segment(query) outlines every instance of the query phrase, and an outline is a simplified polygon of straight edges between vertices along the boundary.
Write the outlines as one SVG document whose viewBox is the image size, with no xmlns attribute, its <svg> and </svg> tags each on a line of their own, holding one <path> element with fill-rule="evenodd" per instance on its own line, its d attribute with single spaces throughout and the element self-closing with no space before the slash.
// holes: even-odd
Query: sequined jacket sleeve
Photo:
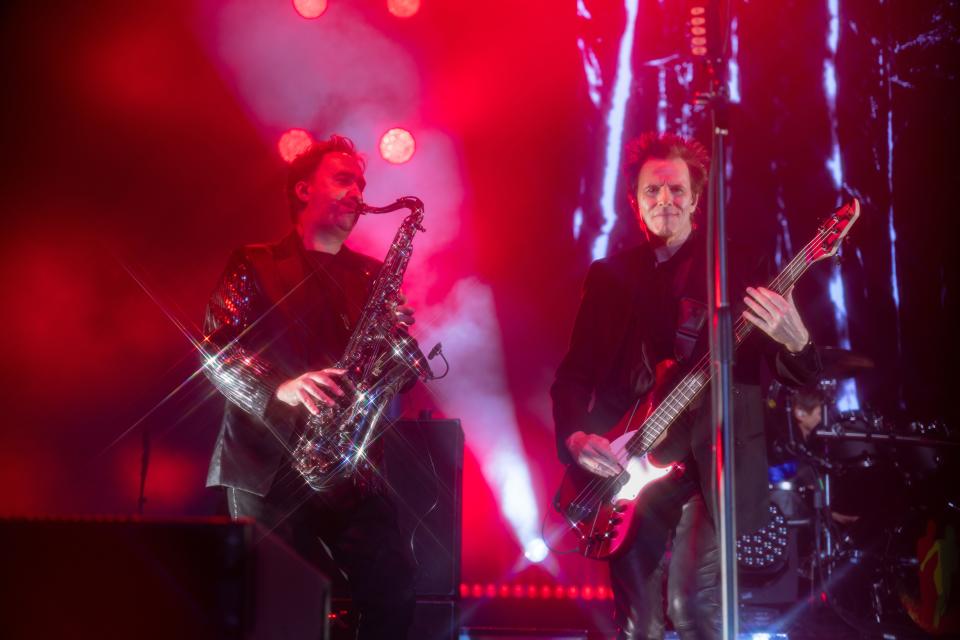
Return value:
<svg viewBox="0 0 960 640">
<path fill-rule="evenodd" d="M 248 413 L 262 420 L 282 378 L 277 369 L 256 350 L 250 346 L 249 333 L 264 310 L 265 301 L 245 250 L 240 249 L 231 256 L 225 271 L 213 292 L 206 308 L 204 324 L 205 361 L 203 369 L 206 376 L 227 399 Z"/>
</svg>

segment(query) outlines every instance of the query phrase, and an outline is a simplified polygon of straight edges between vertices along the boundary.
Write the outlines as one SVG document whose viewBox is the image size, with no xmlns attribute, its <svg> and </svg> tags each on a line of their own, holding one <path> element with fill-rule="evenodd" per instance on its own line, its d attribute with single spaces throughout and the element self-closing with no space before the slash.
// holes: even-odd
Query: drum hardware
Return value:
<svg viewBox="0 0 960 640">
<path fill-rule="evenodd" d="M 920 436 L 902 435 L 891 433 L 848 431 L 834 425 L 825 429 L 821 428 L 814 432 L 815 436 L 821 439 L 854 442 L 872 442 L 896 445 L 943 448 L 951 448 L 960 447 L 960 441 L 953 439 L 943 439 Z"/>
<path fill-rule="evenodd" d="M 795 479 L 806 473 L 804 500 L 810 516 L 806 521 L 787 512 L 787 526 L 793 525 L 807 542 L 797 574 L 808 580 L 813 601 L 819 601 L 822 592 L 828 607 L 854 629 L 871 637 L 960 637 L 960 568 L 957 561 L 960 535 L 960 484 L 954 471 L 960 458 L 960 430 L 952 430 L 939 421 L 896 424 L 874 411 L 836 412 L 837 379 L 859 375 L 873 368 L 873 361 L 848 351 L 828 349 L 824 357 L 824 376 L 814 389 L 790 393 L 774 384 L 767 393 L 767 405 L 788 426 L 775 450 L 787 454 L 781 464 L 799 475 L 780 476 L 788 481 L 771 485 L 772 491 L 785 490 L 798 497 Z M 816 419 L 817 409 L 809 410 L 811 399 L 820 405 L 820 424 L 811 431 L 798 423 L 806 417 Z M 954 584 L 948 599 L 943 584 Z M 855 518 L 833 518 L 837 513 Z M 794 411 L 800 405 L 807 412 Z"/>
<path fill-rule="evenodd" d="M 874 368 L 875 364 L 871 358 L 850 350 L 828 346 L 819 347 L 822 365 L 821 378 L 831 381 L 834 389 L 836 388 L 836 380 L 854 377 Z"/>
</svg>

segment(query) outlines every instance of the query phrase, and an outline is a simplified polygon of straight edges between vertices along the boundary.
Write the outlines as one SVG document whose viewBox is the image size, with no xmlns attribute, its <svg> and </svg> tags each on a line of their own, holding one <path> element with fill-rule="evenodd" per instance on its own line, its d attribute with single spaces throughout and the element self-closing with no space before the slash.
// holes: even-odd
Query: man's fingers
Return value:
<svg viewBox="0 0 960 640">
<path fill-rule="evenodd" d="M 618 473 L 618 469 L 612 467 L 601 459 L 585 454 L 584 455 L 579 462 L 580 466 L 593 473 L 601 476 L 608 477 Z"/>
<path fill-rule="evenodd" d="M 318 384 L 328 389 L 338 396 L 345 395 L 339 384 L 329 375 L 323 372 L 312 372 L 305 375 L 304 380 L 307 381 Z M 326 370 L 330 372 L 334 370 Z M 342 373 L 342 370 L 336 370 L 339 371 Z"/>
<path fill-rule="evenodd" d="M 755 317 L 763 318 L 766 322 L 772 320 L 772 314 L 770 311 L 754 300 L 750 298 L 744 298 L 745 303 L 752 312 Z"/>
<path fill-rule="evenodd" d="M 304 379 L 302 382 L 302 389 L 306 391 L 309 395 L 321 401 L 330 406 L 335 404 L 334 400 L 331 398 L 312 381 L 309 379 Z"/>
<path fill-rule="evenodd" d="M 611 473 L 618 473 L 621 469 L 619 462 L 607 443 L 599 444 L 593 443 L 587 448 L 586 452 L 590 458 L 596 462 L 601 467 Z"/>
<path fill-rule="evenodd" d="M 398 322 L 408 325 L 412 325 L 415 321 L 413 308 L 408 306 L 398 306 L 395 310 L 395 314 Z"/>
<path fill-rule="evenodd" d="M 745 319 L 753 324 L 762 330 L 766 331 L 767 322 L 752 313 L 749 310 L 745 310 L 742 315 Z"/>
<path fill-rule="evenodd" d="M 308 392 L 302 387 L 297 391 L 297 395 L 300 401 L 311 413 L 315 415 L 318 413 L 318 409 L 315 403 Z"/>
<path fill-rule="evenodd" d="M 787 306 L 787 302 L 785 298 L 777 293 L 764 287 L 754 288 L 761 298 L 761 301 L 766 301 L 767 305 L 776 310 L 785 311 Z"/>
</svg>

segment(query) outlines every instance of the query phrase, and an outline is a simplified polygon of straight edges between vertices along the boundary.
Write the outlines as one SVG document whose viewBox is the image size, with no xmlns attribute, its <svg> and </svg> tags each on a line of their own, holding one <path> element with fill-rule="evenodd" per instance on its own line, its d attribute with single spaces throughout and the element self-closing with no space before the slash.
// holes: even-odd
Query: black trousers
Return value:
<svg viewBox="0 0 960 640">
<path fill-rule="evenodd" d="M 610 561 L 611 582 L 614 594 L 616 617 L 620 639 L 662 639 L 664 635 L 663 576 L 667 572 L 667 612 L 679 637 L 684 640 L 721 638 L 720 579 L 720 560 L 718 543 L 714 527 L 696 479 L 681 478 L 676 481 L 666 481 L 662 487 L 653 488 L 648 500 L 642 505 L 637 539 L 626 552 Z"/>
<path fill-rule="evenodd" d="M 363 494 L 349 486 L 328 495 L 313 491 L 296 474 L 288 473 L 263 497 L 233 488 L 226 488 L 230 517 L 252 517 L 281 537 L 304 557 L 322 568 L 331 566 L 330 559 L 347 578 L 351 597 L 359 613 L 358 639 L 363 640 L 388 639 L 404 639 L 412 619 L 415 602 L 414 588 L 415 568 L 408 542 L 402 539 L 394 504 L 381 494 Z"/>
</svg>

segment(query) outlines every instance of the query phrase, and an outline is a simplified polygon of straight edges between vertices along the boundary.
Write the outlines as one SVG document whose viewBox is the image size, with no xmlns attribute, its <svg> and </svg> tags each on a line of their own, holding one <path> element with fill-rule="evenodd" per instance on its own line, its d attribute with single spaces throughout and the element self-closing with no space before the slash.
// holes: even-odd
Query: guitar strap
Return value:
<svg viewBox="0 0 960 640">
<path fill-rule="evenodd" d="M 680 300 L 678 311 L 678 324 L 675 336 L 674 353 L 677 363 L 685 363 L 693 353 L 706 320 L 707 314 L 707 306 L 703 303 L 692 298 L 685 297 Z"/>
<path fill-rule="evenodd" d="M 677 362 L 682 364 L 689 360 L 695 349 L 707 317 L 707 305 L 701 301 L 688 295 L 681 297 L 678 306 L 677 326 L 674 343 L 674 355 Z M 696 283 L 690 281 L 694 265 L 702 263 L 696 256 L 691 256 L 678 267 L 674 281 L 674 290 L 686 293 L 697 290 Z"/>
</svg>

